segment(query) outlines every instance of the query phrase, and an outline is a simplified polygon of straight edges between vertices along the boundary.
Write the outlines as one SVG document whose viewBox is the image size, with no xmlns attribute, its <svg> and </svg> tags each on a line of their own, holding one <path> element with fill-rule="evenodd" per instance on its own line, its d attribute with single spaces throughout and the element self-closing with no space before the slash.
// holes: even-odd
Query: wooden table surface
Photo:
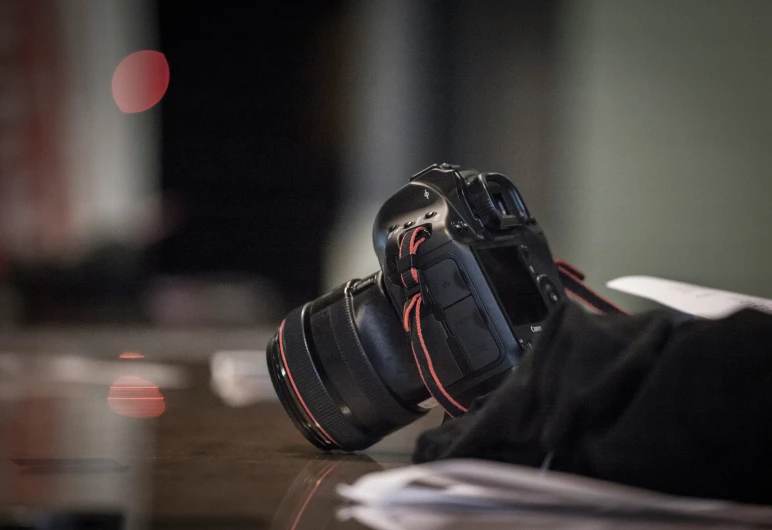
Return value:
<svg viewBox="0 0 772 530">
<path fill-rule="evenodd" d="M 342 482 L 349 483 L 365 473 L 408 463 L 414 438 L 424 426 L 416 425 L 392 437 L 369 453 L 356 455 L 323 453 L 308 443 L 296 429 L 277 400 L 240 407 L 229 406 L 211 389 L 209 359 L 216 350 L 262 349 L 273 331 L 273 327 L 257 330 L 165 330 L 134 328 L 44 328 L 0 335 L 0 352 L 26 352 L 45 355 L 76 354 L 93 359 L 116 360 L 123 351 L 142 352 L 145 361 L 177 367 L 188 379 L 184 387 L 162 389 L 165 406 L 164 413 L 145 424 L 152 435 L 148 450 L 143 453 L 148 477 L 143 486 L 149 519 L 142 527 L 180 529 L 338 529 L 362 528 L 357 523 L 337 520 L 336 512 L 341 503 L 335 492 L 335 485 Z M 65 445 L 88 445 L 86 437 L 91 436 L 86 429 L 74 433 Z M 21 419 L 32 425 L 24 428 L 38 439 L 34 416 Z"/>
</svg>

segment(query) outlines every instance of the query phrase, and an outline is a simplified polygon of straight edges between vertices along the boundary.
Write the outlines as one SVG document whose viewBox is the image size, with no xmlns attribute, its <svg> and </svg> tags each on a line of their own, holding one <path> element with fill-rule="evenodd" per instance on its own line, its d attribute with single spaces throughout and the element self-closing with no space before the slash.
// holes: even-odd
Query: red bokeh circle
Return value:
<svg viewBox="0 0 772 530">
<path fill-rule="evenodd" d="M 120 415 L 133 418 L 154 418 L 160 416 L 165 410 L 165 400 L 158 387 L 150 382 L 134 376 L 122 376 L 111 385 L 108 396 L 108 404 L 113 411 Z"/>
<path fill-rule="evenodd" d="M 168 63 L 163 53 L 151 50 L 143 50 L 132 53 L 123 59 L 115 69 L 112 80 L 112 89 L 113 97 L 118 107 L 125 113 L 137 113 L 150 109 L 160 101 L 168 88 L 170 76 Z"/>
</svg>

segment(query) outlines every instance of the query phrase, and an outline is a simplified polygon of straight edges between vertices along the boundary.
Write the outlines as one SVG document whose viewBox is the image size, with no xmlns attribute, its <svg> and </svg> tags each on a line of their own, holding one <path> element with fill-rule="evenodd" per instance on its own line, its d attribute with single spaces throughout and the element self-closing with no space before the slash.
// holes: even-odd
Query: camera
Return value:
<svg viewBox="0 0 772 530">
<path fill-rule="evenodd" d="M 309 442 L 324 450 L 362 450 L 422 416 L 429 408 L 440 404 L 449 416 L 463 415 L 476 397 L 492 391 L 517 364 L 524 352 L 532 347 L 550 310 L 566 296 L 543 231 L 529 212 L 515 185 L 504 175 L 436 163 L 418 173 L 381 206 L 373 226 L 373 244 L 381 269 L 366 278 L 353 280 L 290 312 L 268 344 L 266 357 L 272 382 L 286 413 Z"/>
</svg>

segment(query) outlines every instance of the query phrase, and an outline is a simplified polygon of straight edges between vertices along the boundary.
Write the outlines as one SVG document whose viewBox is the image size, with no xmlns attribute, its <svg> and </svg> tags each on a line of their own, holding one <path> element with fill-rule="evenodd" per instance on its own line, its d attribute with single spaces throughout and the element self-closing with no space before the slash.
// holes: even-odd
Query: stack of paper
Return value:
<svg viewBox="0 0 772 530">
<path fill-rule="evenodd" d="M 338 511 L 341 519 L 354 519 L 377 530 L 451 530 L 463 528 L 486 529 L 521 528 L 625 528 L 772 528 L 772 507 L 745 505 L 724 501 L 678 497 L 573 475 L 485 461 L 469 460 L 449 460 L 373 473 L 362 477 L 351 485 L 339 484 L 338 493 L 349 502 Z"/>
</svg>

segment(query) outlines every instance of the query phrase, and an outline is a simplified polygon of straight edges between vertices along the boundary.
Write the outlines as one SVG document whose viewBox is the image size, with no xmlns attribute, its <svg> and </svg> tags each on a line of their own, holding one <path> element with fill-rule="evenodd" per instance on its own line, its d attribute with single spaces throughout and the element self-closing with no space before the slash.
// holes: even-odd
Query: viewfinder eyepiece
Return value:
<svg viewBox="0 0 772 530">
<path fill-rule="evenodd" d="M 486 227 L 493 230 L 502 230 L 525 224 L 531 221 L 531 217 L 516 187 L 505 176 L 495 173 L 481 173 L 467 180 L 467 187 L 469 191 L 469 199 L 477 215 Z"/>
</svg>

